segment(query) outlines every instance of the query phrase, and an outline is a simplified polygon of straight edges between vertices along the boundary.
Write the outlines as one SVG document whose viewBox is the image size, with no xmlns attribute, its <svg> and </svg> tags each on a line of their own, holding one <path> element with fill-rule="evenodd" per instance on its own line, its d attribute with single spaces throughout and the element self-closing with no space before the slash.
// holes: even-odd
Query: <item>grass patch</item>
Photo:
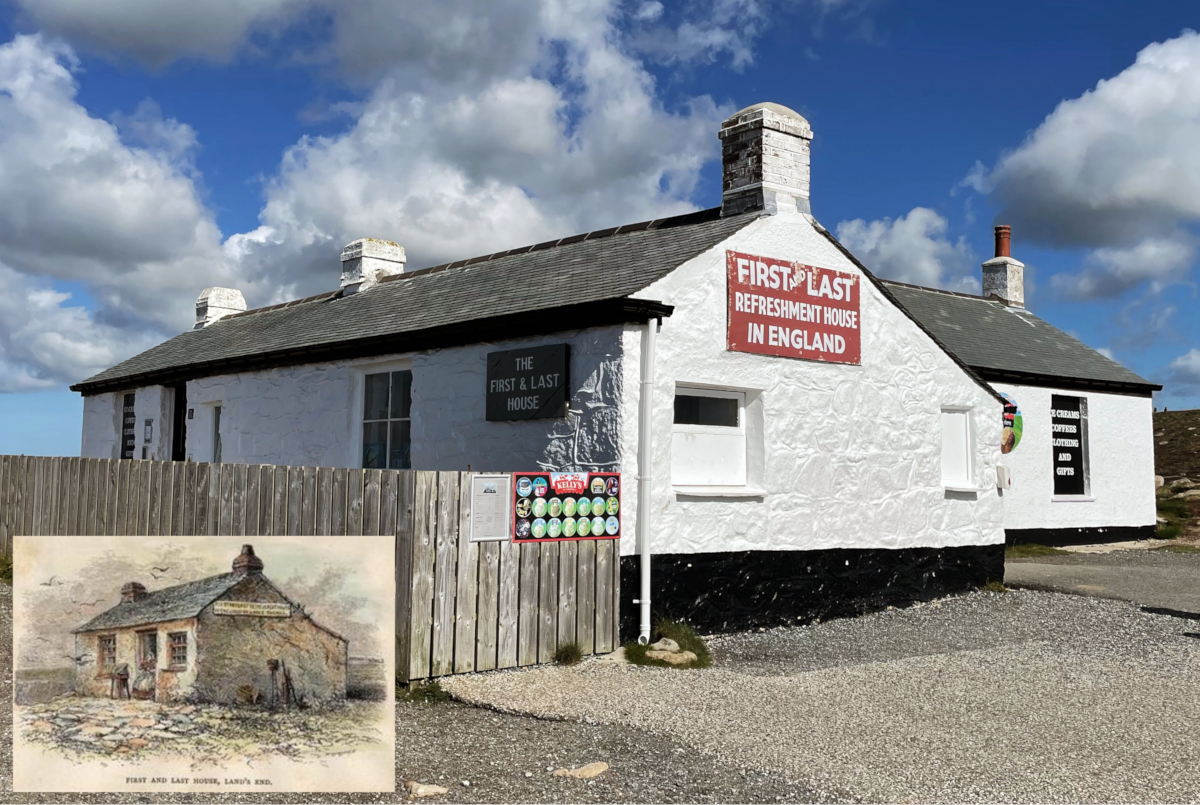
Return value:
<svg viewBox="0 0 1200 805">
<path fill-rule="evenodd" d="M 576 642 L 567 642 L 559 645 L 556 650 L 554 656 L 554 661 L 559 664 L 564 665 L 577 665 L 583 658 L 583 651 L 580 645 Z"/>
<path fill-rule="evenodd" d="M 1157 539 L 1172 540 L 1176 539 L 1182 534 L 1184 529 L 1181 524 L 1168 522 L 1157 525 L 1155 535 Z"/>
<path fill-rule="evenodd" d="M 984 591 L 994 593 L 1007 593 L 1011 591 L 1006 587 L 1001 582 L 993 580 L 984 585 L 982 589 Z"/>
<path fill-rule="evenodd" d="M 1188 544 L 1176 544 L 1174 545 L 1159 546 L 1150 550 L 1161 551 L 1176 553 L 1200 553 L 1200 547 Z"/>
<path fill-rule="evenodd" d="M 453 699 L 450 694 L 441 687 L 437 680 L 427 682 L 413 682 L 406 686 L 398 683 L 396 690 L 397 701 L 426 703 L 428 704 L 449 702 Z"/>
<path fill-rule="evenodd" d="M 1157 514 L 1167 522 L 1157 524 L 1156 537 L 1160 539 L 1175 539 L 1182 535 L 1188 523 L 1191 519 L 1191 514 L 1186 500 L 1178 499 L 1158 499 L 1157 504 Z"/>
<path fill-rule="evenodd" d="M 1034 543 L 1005 546 L 1005 559 L 1036 557 L 1058 555 L 1067 555 L 1069 552 L 1060 549 Z"/>
<path fill-rule="evenodd" d="M 0 556 L 0 581 L 10 586 L 11 586 L 13 581 L 12 572 L 12 563 L 9 557 Z"/>
<path fill-rule="evenodd" d="M 683 651 L 691 651 L 696 655 L 697 659 L 685 665 L 672 665 L 662 660 L 648 657 L 649 646 L 640 644 L 635 639 L 624 646 L 625 659 L 632 664 L 639 665 L 683 669 L 708 668 L 712 663 L 712 657 L 704 640 L 697 635 L 693 629 L 685 624 L 660 618 L 656 623 L 651 635 L 652 643 L 664 637 L 675 641 Z"/>
</svg>

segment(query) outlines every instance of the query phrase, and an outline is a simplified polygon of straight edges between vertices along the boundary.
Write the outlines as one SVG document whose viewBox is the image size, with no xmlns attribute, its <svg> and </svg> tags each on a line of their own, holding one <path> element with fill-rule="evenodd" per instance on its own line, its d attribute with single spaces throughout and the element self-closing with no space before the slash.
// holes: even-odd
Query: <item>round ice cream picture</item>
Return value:
<svg viewBox="0 0 1200 805">
<path fill-rule="evenodd" d="M 562 532 L 564 536 L 569 537 L 575 536 L 577 529 L 576 520 L 572 517 L 568 517 L 563 520 L 562 527 Z"/>
<path fill-rule="evenodd" d="M 617 497 L 609 497 L 606 502 L 605 511 L 610 515 L 616 515 L 619 510 L 619 502 Z"/>
<path fill-rule="evenodd" d="M 543 478 L 538 478 L 533 481 L 533 491 L 536 496 L 543 497 L 547 494 L 548 488 L 548 482 Z"/>
<path fill-rule="evenodd" d="M 586 517 L 582 517 L 578 520 L 577 529 L 578 536 L 588 536 L 591 529 L 591 520 Z"/>
<path fill-rule="evenodd" d="M 571 497 L 568 497 L 563 500 L 562 512 L 565 517 L 573 517 L 576 513 L 577 508 L 575 499 Z"/>
<path fill-rule="evenodd" d="M 591 530 L 594 535 L 601 535 L 605 533 L 606 522 L 604 517 L 600 516 L 593 517 Z"/>
<path fill-rule="evenodd" d="M 617 495 L 619 490 L 619 480 L 615 477 L 609 477 L 606 481 L 606 487 L 605 492 L 609 497 L 613 497 Z"/>
<path fill-rule="evenodd" d="M 557 497 L 549 498 L 548 505 L 548 511 L 551 517 L 555 517 L 556 518 L 561 516 L 563 512 L 563 508 L 561 499 Z"/>
<path fill-rule="evenodd" d="M 533 486 L 532 482 L 529 478 L 521 477 L 517 483 L 517 491 L 519 496 L 524 497 L 528 497 L 531 493 Z"/>
<path fill-rule="evenodd" d="M 616 535 L 619 530 L 619 522 L 618 518 L 614 516 L 607 517 L 605 524 L 605 530 L 608 535 Z"/>
<path fill-rule="evenodd" d="M 532 508 L 531 501 L 527 498 L 522 498 L 516 502 L 515 510 L 518 517 L 522 518 L 526 518 L 530 516 Z"/>
<path fill-rule="evenodd" d="M 532 506 L 533 515 L 540 518 L 545 516 L 547 509 L 547 503 L 545 498 L 534 498 Z"/>
<path fill-rule="evenodd" d="M 529 538 L 531 528 L 530 523 L 527 519 L 522 519 L 517 521 L 516 528 L 516 537 L 520 539 Z"/>
<path fill-rule="evenodd" d="M 582 497 L 578 500 L 576 508 L 578 515 L 585 517 L 591 515 L 591 500 L 586 497 Z"/>
<path fill-rule="evenodd" d="M 547 523 L 547 534 L 552 538 L 556 538 L 560 536 L 562 532 L 562 521 L 557 518 L 552 518 Z"/>
<path fill-rule="evenodd" d="M 536 538 L 542 538 L 546 536 L 547 525 L 544 519 L 539 518 L 534 520 L 532 526 L 532 535 Z"/>
<path fill-rule="evenodd" d="M 603 495 L 606 487 L 605 478 L 601 477 L 596 477 L 591 480 L 590 489 L 592 494 L 597 495 Z"/>
</svg>

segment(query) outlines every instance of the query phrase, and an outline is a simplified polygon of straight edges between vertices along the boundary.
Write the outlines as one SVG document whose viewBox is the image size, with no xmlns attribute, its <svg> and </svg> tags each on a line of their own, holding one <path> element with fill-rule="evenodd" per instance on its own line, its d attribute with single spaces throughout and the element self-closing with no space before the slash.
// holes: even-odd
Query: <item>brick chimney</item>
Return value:
<svg viewBox="0 0 1200 805">
<path fill-rule="evenodd" d="M 724 121 L 718 136 L 722 142 L 723 176 L 722 215 L 727 216 L 753 209 L 762 209 L 771 214 L 782 212 L 798 212 L 810 214 L 810 144 L 813 134 L 807 120 L 792 110 L 776 103 L 760 103 L 743 109 Z"/>
<path fill-rule="evenodd" d="M 397 275 L 404 271 L 406 257 L 404 248 L 394 242 L 371 238 L 361 238 L 346 245 L 341 254 L 341 285 L 344 296 L 367 290 L 385 277 Z"/>
<path fill-rule="evenodd" d="M 233 560 L 232 567 L 233 572 L 248 575 L 257 575 L 262 573 L 264 566 L 262 560 L 255 555 L 253 546 L 249 544 L 242 545 L 241 553 Z"/>
<path fill-rule="evenodd" d="M 198 298 L 196 304 L 196 321 L 193 329 L 201 329 L 210 325 L 223 318 L 235 313 L 244 312 L 248 307 L 241 291 L 235 289 L 216 287 L 204 289 Z"/>
<path fill-rule="evenodd" d="M 122 602 L 134 602 L 140 600 L 148 595 L 147 591 L 144 585 L 138 582 L 132 581 L 124 584 L 121 589 L 121 598 Z"/>
<path fill-rule="evenodd" d="M 1008 306 L 1024 308 L 1023 263 L 1011 257 L 1010 250 L 1011 227 L 1006 225 L 996 225 L 995 229 L 995 257 L 982 263 L 982 285 L 984 298 L 996 296 Z"/>
</svg>

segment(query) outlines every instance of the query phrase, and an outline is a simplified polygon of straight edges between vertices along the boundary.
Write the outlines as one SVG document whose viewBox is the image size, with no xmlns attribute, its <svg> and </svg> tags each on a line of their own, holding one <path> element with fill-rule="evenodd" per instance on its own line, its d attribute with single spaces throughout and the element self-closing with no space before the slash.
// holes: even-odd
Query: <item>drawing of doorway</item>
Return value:
<svg viewBox="0 0 1200 805">
<path fill-rule="evenodd" d="M 138 671 L 132 686 L 132 694 L 134 698 L 145 699 L 155 699 L 158 649 L 158 634 L 157 630 L 137 632 L 137 663 Z"/>
</svg>

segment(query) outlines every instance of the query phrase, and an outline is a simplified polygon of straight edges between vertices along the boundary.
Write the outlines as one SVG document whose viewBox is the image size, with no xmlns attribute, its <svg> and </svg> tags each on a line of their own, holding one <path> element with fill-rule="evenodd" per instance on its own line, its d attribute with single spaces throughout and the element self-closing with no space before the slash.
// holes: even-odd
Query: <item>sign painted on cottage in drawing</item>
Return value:
<svg viewBox="0 0 1200 805">
<path fill-rule="evenodd" d="M 858 365 L 861 361 L 860 314 L 860 277 L 856 274 L 753 255 L 727 251 L 727 290 L 728 296 L 727 349 L 731 351 Z"/>
<path fill-rule="evenodd" d="M 517 420 L 566 416 L 569 399 L 568 379 L 569 349 L 566 343 L 487 353 L 486 421 Z"/>
<path fill-rule="evenodd" d="M 218 601 L 213 604 L 212 610 L 215 615 L 287 618 L 292 614 L 291 606 L 283 603 L 244 601 Z"/>
<path fill-rule="evenodd" d="M 533 472 L 513 474 L 513 541 L 517 543 L 591 539 L 618 539 L 621 534 L 621 478 L 619 473 L 564 472 L 560 473 Z"/>
</svg>

